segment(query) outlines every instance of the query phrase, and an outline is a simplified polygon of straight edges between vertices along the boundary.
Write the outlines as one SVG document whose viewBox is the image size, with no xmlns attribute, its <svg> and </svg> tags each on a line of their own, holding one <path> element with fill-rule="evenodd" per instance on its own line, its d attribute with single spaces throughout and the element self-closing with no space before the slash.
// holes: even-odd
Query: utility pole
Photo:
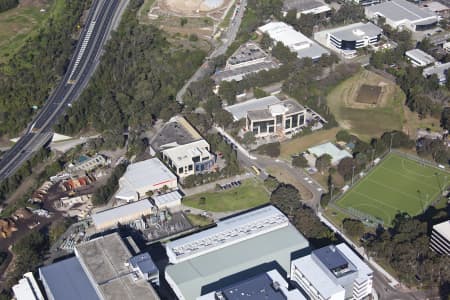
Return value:
<svg viewBox="0 0 450 300">
<path fill-rule="evenodd" d="M 374 165 L 374 159 L 375 149 L 372 149 L 372 158 L 371 160 L 372 164 L 372 168 Z"/>
<path fill-rule="evenodd" d="M 395 132 L 391 132 L 390 135 L 391 136 L 390 143 L 389 152 L 391 152 L 392 145 L 393 141 L 393 136 L 397 133 Z"/>
<path fill-rule="evenodd" d="M 353 186 L 354 179 L 354 175 L 355 165 L 353 165 L 352 168 L 352 174 L 351 185 Z"/>
</svg>

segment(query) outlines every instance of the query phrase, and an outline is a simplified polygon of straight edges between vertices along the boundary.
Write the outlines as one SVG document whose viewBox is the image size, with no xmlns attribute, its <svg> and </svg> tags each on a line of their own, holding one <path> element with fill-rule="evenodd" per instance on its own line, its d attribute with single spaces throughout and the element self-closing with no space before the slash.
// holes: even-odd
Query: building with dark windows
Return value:
<svg viewBox="0 0 450 300">
<path fill-rule="evenodd" d="M 355 57 L 358 49 L 361 49 L 370 46 L 377 45 L 380 40 L 382 32 L 382 29 L 372 23 L 368 22 L 369 23 L 357 23 L 337 28 L 322 31 L 315 33 L 314 38 L 323 43 L 329 48 L 338 52 L 342 55 L 347 58 Z"/>
<path fill-rule="evenodd" d="M 437 63 L 424 69 L 423 70 L 422 75 L 426 78 L 428 78 L 434 75 L 436 75 L 440 85 L 444 85 L 447 81 L 447 73 L 450 68 L 450 62 L 446 63 Z"/>
<path fill-rule="evenodd" d="M 405 52 L 405 54 L 406 58 L 410 61 L 413 66 L 424 67 L 431 64 L 435 63 L 437 61 L 432 56 L 425 52 L 419 49 L 413 49 Z"/>
<path fill-rule="evenodd" d="M 400 30 L 406 29 L 414 32 L 417 31 L 425 31 L 434 28 L 438 22 L 438 15 L 427 8 L 423 8 L 416 5 L 411 2 L 404 0 L 392 0 L 385 2 L 379 4 L 365 7 L 365 14 L 368 19 L 377 19 L 380 17 L 384 18 L 386 23 L 395 29 Z"/>
<path fill-rule="evenodd" d="M 318 17 L 318 18 L 322 17 L 326 17 L 330 16 L 332 11 L 331 7 L 321 0 L 283 0 L 282 14 L 285 18 L 290 11 L 295 11 L 297 20 L 302 15 L 313 15 Z"/>
<path fill-rule="evenodd" d="M 430 243 L 430 248 L 437 253 L 444 255 L 450 255 L 450 220 L 434 225 L 433 228 Z"/>
<path fill-rule="evenodd" d="M 366 299 L 372 292 L 373 272 L 367 264 L 360 258 L 345 244 L 342 243 L 335 246 L 333 245 L 314 250 L 311 254 L 292 261 L 291 272 L 291 280 L 297 283 L 308 296 L 311 300 L 341 300 L 348 299 L 359 300 Z"/>
</svg>

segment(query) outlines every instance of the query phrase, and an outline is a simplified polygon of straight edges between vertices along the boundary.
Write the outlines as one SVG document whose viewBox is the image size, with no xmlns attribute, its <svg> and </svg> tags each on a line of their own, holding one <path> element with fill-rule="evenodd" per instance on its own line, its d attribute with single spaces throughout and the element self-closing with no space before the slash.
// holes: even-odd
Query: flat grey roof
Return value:
<svg viewBox="0 0 450 300">
<path fill-rule="evenodd" d="M 258 45 L 254 43 L 249 42 L 242 45 L 228 58 L 227 63 L 231 65 L 235 65 L 237 64 L 244 63 L 259 59 L 264 58 L 268 56 L 268 54 L 263 51 Z"/>
<path fill-rule="evenodd" d="M 337 252 L 335 246 L 330 245 L 313 251 L 313 253 L 324 265 L 328 270 L 333 270 L 340 267 L 347 265 L 348 263 L 344 256 L 338 251 Z"/>
<path fill-rule="evenodd" d="M 128 165 L 127 169 L 123 176 L 120 180 L 125 180 L 128 185 L 134 190 L 138 190 L 143 187 L 150 186 L 156 186 L 163 183 L 167 181 L 177 180 L 177 177 L 157 158 L 153 158 L 142 161 Z"/>
<path fill-rule="evenodd" d="M 405 55 L 417 60 L 426 64 L 430 64 L 434 62 L 436 62 L 435 61 L 434 57 L 423 51 L 419 49 L 413 49 L 405 52 Z"/>
<path fill-rule="evenodd" d="M 130 259 L 130 264 L 135 268 L 139 268 L 143 273 L 147 273 L 151 274 L 158 273 L 159 271 L 157 267 L 153 261 L 149 253 L 145 252 L 137 255 L 131 258 Z"/>
<path fill-rule="evenodd" d="M 153 206 L 148 199 L 142 200 L 120 206 L 109 209 L 93 214 L 92 217 L 93 222 L 96 227 L 102 227 L 103 224 L 128 216 L 133 216 L 140 213 L 144 214 L 148 214 L 152 210 Z"/>
<path fill-rule="evenodd" d="M 128 249 L 117 232 L 91 240 L 75 247 L 75 253 L 87 270 L 97 287 L 101 292 L 105 299 L 117 300 L 158 299 L 159 298 L 147 280 L 139 280 L 135 281 L 129 268 L 126 264 L 132 256 Z"/>
<path fill-rule="evenodd" d="M 266 108 L 270 105 L 282 102 L 281 100 L 274 96 L 268 96 L 261 98 L 257 99 L 253 99 L 225 107 L 225 109 L 232 114 L 235 120 L 239 120 L 246 117 L 248 111 L 262 109 Z"/>
<path fill-rule="evenodd" d="M 100 300 L 93 286 L 89 280 L 80 263 L 76 257 L 74 257 L 43 267 L 39 268 L 40 277 L 51 291 L 52 296 L 56 299 L 73 300 L 78 300 L 82 299 L 91 300 Z"/>
<path fill-rule="evenodd" d="M 199 296 L 219 289 L 222 287 L 255 275 L 264 271 L 265 272 L 273 269 L 275 264 L 281 267 L 286 273 L 290 273 L 290 268 L 291 256 L 298 251 L 309 252 L 309 244 L 305 237 L 298 232 L 291 224 L 280 229 L 245 240 L 241 242 L 188 260 L 174 265 L 169 265 L 166 269 L 166 274 L 173 280 L 187 300 L 195 299 Z"/>
<path fill-rule="evenodd" d="M 373 13 L 378 13 L 389 19 L 394 21 L 409 20 L 413 22 L 416 22 L 426 18 L 435 17 L 436 15 L 428 9 L 422 8 L 412 3 L 405 0 L 393 0 L 385 2 L 364 8 Z"/>
<path fill-rule="evenodd" d="M 382 33 L 382 29 L 370 22 L 366 23 L 358 22 L 360 23 L 356 23 L 341 27 L 332 29 L 326 31 L 331 34 L 338 39 L 348 41 L 355 41 L 363 39 L 365 37 L 369 37 L 369 38 L 378 36 Z"/>
<path fill-rule="evenodd" d="M 423 70 L 423 75 L 426 76 L 430 76 L 434 74 L 436 74 L 438 77 L 440 81 L 446 80 L 445 79 L 447 70 L 450 68 L 450 62 L 447 63 L 439 64 L 428 67 Z"/>
<path fill-rule="evenodd" d="M 219 71 L 212 76 L 212 79 L 217 83 L 224 81 L 230 81 L 234 80 L 239 81 L 243 79 L 247 75 L 259 72 L 264 70 L 268 70 L 278 68 L 279 64 L 275 62 L 272 58 L 268 58 L 264 61 L 257 63 L 232 69 Z"/>
</svg>

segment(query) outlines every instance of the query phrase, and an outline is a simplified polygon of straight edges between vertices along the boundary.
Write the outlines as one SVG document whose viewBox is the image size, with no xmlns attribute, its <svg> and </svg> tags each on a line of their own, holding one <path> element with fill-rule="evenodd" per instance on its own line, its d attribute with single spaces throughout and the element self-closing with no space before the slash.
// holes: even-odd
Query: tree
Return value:
<svg viewBox="0 0 450 300">
<path fill-rule="evenodd" d="M 327 154 L 324 154 L 322 155 L 316 159 L 316 167 L 319 171 L 323 173 L 325 171 L 331 166 L 331 162 L 332 158 L 331 156 Z"/>
<path fill-rule="evenodd" d="M 257 87 L 256 87 L 253 92 L 254 93 L 254 97 L 256 98 L 260 98 L 267 97 L 269 94 L 263 90 Z"/>
<path fill-rule="evenodd" d="M 343 225 L 344 231 L 352 237 L 355 238 L 361 238 L 364 233 L 365 229 L 363 224 L 361 221 L 353 219 L 344 219 L 343 221 Z"/>
<path fill-rule="evenodd" d="M 70 226 L 70 222 L 62 220 L 61 220 L 51 223 L 49 230 L 49 235 L 50 243 L 52 244 L 58 240 Z"/>
<path fill-rule="evenodd" d="M 442 112 L 441 115 L 440 123 L 441 127 L 447 130 L 449 130 L 450 128 L 450 107 L 445 107 Z M 449 73 L 450 75 L 450 72 Z"/>
<path fill-rule="evenodd" d="M 294 157 L 292 161 L 292 165 L 299 168 L 305 168 L 309 166 L 307 159 L 303 156 L 305 155 L 298 155 Z"/>
<path fill-rule="evenodd" d="M 342 141 L 347 143 L 350 142 L 351 137 L 350 133 L 346 130 L 341 130 L 337 132 L 336 136 L 336 140 L 338 141 Z"/>
<path fill-rule="evenodd" d="M 340 175 L 345 179 L 343 180 L 350 180 L 352 175 L 354 165 L 355 165 L 353 158 L 348 157 L 344 157 L 339 163 L 337 167 L 337 170 Z"/>
<path fill-rule="evenodd" d="M 270 176 L 268 176 L 264 181 L 264 185 L 271 193 L 275 190 L 277 189 L 280 184 L 276 177 Z"/>
<path fill-rule="evenodd" d="M 256 139 L 254 133 L 249 131 L 250 132 L 246 132 L 243 137 L 242 142 L 242 143 L 246 145 L 250 145 L 254 143 L 255 143 Z"/>
</svg>

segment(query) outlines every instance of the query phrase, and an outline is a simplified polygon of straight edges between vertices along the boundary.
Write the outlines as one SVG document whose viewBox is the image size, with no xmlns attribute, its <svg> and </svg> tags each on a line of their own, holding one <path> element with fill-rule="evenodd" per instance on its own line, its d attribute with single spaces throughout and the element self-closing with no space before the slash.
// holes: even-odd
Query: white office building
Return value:
<svg viewBox="0 0 450 300">
<path fill-rule="evenodd" d="M 329 246 L 315 250 L 311 254 L 292 261 L 291 270 L 291 280 L 296 282 L 312 300 L 342 300 L 347 299 L 362 300 L 371 294 L 373 281 L 373 271 L 345 244 L 343 243 L 336 246 Z"/>
<path fill-rule="evenodd" d="M 425 52 L 419 49 L 413 49 L 405 52 L 405 55 L 409 62 L 410 61 L 413 66 L 420 67 L 425 67 L 436 62 L 436 60 L 432 56 Z"/>
<path fill-rule="evenodd" d="M 433 12 L 426 8 L 419 7 L 411 2 L 404 0 L 391 0 L 375 5 L 365 7 L 365 14 L 368 19 L 377 19 L 381 17 L 385 18 L 387 24 L 396 29 L 401 30 L 406 29 L 414 32 L 417 31 L 422 31 L 430 29 L 436 26 L 438 21 L 438 16 Z"/>
<path fill-rule="evenodd" d="M 267 24 L 258 28 L 258 32 L 268 34 L 275 44 L 279 42 L 290 49 L 292 52 L 296 53 L 298 58 L 310 58 L 314 60 L 318 59 L 323 55 L 328 55 L 329 51 L 325 49 L 301 33 L 297 31 L 291 26 L 283 22 L 271 22 Z"/>
<path fill-rule="evenodd" d="M 315 15 L 328 16 L 331 12 L 331 7 L 324 2 L 320 0 L 284 0 L 283 2 L 282 13 L 283 17 L 287 16 L 288 12 L 292 11 L 296 11 L 296 17 L 297 19 L 301 17 L 301 15 L 305 15 L 310 14 Z"/>
<path fill-rule="evenodd" d="M 382 32 L 382 29 L 372 23 L 362 23 L 360 22 L 332 29 L 321 31 L 314 34 L 314 39 L 321 41 L 325 41 L 327 47 L 337 52 L 347 58 L 350 58 L 356 56 L 357 50 L 371 46 L 377 45 L 380 40 Z"/>
<path fill-rule="evenodd" d="M 430 248 L 434 251 L 440 254 L 445 255 L 450 255 L 450 220 L 434 225 L 433 228 L 430 243 Z"/>
</svg>

